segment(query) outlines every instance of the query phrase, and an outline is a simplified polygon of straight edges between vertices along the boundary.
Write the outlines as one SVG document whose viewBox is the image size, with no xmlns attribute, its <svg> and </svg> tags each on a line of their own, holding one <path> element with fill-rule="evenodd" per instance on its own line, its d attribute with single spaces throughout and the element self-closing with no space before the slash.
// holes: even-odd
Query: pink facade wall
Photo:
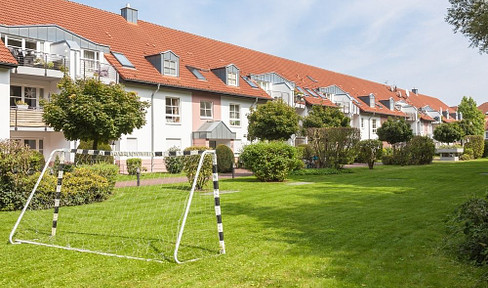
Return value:
<svg viewBox="0 0 488 288">
<path fill-rule="evenodd" d="M 220 96 L 214 94 L 202 92 L 194 92 L 192 95 L 192 128 L 194 132 L 199 129 L 204 122 L 211 120 L 221 120 L 221 101 Z M 201 119 L 200 114 L 200 101 L 207 101 L 213 103 L 213 119 Z"/>
</svg>

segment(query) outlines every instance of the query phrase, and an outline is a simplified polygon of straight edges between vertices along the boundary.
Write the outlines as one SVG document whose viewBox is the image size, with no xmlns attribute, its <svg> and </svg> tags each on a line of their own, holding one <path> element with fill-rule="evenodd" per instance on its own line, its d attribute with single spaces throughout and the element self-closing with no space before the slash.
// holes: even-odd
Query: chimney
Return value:
<svg viewBox="0 0 488 288">
<path fill-rule="evenodd" d="M 375 106 L 375 97 L 373 93 L 370 93 L 369 96 L 369 106 L 372 108 L 376 107 Z"/>
<path fill-rule="evenodd" d="M 122 8 L 121 11 L 121 16 L 129 22 L 132 23 L 137 24 L 138 18 L 138 10 L 133 8 L 131 8 L 129 3 L 127 3 L 126 7 Z"/>
<path fill-rule="evenodd" d="M 446 118 L 449 119 L 450 119 L 449 109 L 446 109 Z"/>
<path fill-rule="evenodd" d="M 418 94 L 418 88 L 412 88 L 412 92 L 415 94 Z"/>
</svg>

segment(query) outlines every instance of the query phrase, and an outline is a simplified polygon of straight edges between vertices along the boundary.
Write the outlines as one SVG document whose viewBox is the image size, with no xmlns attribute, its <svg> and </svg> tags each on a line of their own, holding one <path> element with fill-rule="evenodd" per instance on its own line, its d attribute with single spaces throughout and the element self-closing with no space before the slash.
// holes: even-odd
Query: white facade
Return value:
<svg viewBox="0 0 488 288">
<path fill-rule="evenodd" d="M 9 109 L 10 97 L 9 98 L 10 90 L 10 69 L 0 68 L 0 139 L 6 139 L 10 138 L 10 113 Z"/>
</svg>

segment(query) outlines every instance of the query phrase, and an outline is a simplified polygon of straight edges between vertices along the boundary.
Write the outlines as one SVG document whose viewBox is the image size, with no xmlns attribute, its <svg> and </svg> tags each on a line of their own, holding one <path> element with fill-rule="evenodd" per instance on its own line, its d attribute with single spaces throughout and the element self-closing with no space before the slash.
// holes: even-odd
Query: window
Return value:
<svg viewBox="0 0 488 288">
<path fill-rule="evenodd" d="M 123 67 L 135 68 L 135 66 L 128 60 L 124 54 L 115 52 L 112 52 L 113 55 Z"/>
<path fill-rule="evenodd" d="M 168 60 L 164 60 L 164 68 L 163 73 L 164 75 L 173 76 L 177 76 L 177 74 L 176 61 Z"/>
<path fill-rule="evenodd" d="M 258 86 L 248 77 L 246 77 L 242 76 L 243 79 L 253 88 L 258 88 Z"/>
<path fill-rule="evenodd" d="M 178 98 L 173 98 L 167 97 L 166 100 L 166 122 L 169 123 L 180 123 L 181 119 L 180 118 L 180 99 Z"/>
<path fill-rule="evenodd" d="M 198 80 L 208 80 L 201 74 L 201 70 L 197 69 L 198 68 L 189 67 L 188 68 L 192 73 Z"/>
<path fill-rule="evenodd" d="M 364 118 L 361 118 L 361 129 L 364 129 Z"/>
<path fill-rule="evenodd" d="M 43 153 L 43 139 L 15 139 L 18 141 L 33 150 L 35 150 L 41 153 Z"/>
<path fill-rule="evenodd" d="M 230 116 L 229 114 L 230 124 L 232 126 L 240 126 L 240 105 L 236 104 L 230 104 L 229 108 Z"/>
<path fill-rule="evenodd" d="M 11 107 L 15 107 L 17 101 L 21 101 L 22 99 L 22 87 L 18 86 L 10 86 L 10 105 Z"/>
<path fill-rule="evenodd" d="M 377 132 L 377 123 L 376 119 L 372 119 L 372 132 L 375 133 Z"/>
<path fill-rule="evenodd" d="M 237 86 L 237 73 L 236 73 L 229 71 L 227 75 L 227 82 L 228 80 L 227 84 L 233 86 Z"/>
<path fill-rule="evenodd" d="M 22 48 L 22 40 L 18 39 L 14 39 L 9 37 L 7 41 L 8 41 L 8 46 L 16 47 L 18 48 Z"/>
<path fill-rule="evenodd" d="M 28 50 L 35 51 L 37 48 L 37 41 L 32 41 L 26 40 L 25 42 L 25 46 L 26 50 Z"/>
<path fill-rule="evenodd" d="M 84 50 L 83 53 L 83 58 L 84 58 L 82 62 L 84 63 L 85 70 L 88 71 L 93 72 L 96 68 L 97 65 L 96 64 L 98 61 L 98 52 L 86 50 Z"/>
<path fill-rule="evenodd" d="M 202 102 L 204 101 L 200 102 L 200 114 L 201 118 L 212 118 L 212 102 Z"/>
<path fill-rule="evenodd" d="M 21 101 L 25 102 L 31 108 L 38 108 L 39 101 L 44 95 L 44 89 L 42 88 L 31 87 L 15 86 L 10 86 L 10 107 L 17 107 L 16 102 Z"/>
</svg>

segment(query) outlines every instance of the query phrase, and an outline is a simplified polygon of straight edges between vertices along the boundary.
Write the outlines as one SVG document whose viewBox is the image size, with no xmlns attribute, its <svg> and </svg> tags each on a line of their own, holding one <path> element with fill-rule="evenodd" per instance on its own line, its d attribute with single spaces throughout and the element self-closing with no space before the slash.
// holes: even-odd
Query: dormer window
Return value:
<svg viewBox="0 0 488 288">
<path fill-rule="evenodd" d="M 237 86 L 237 73 L 236 73 L 232 71 L 228 71 L 227 76 L 227 84 L 231 86 Z"/>
<path fill-rule="evenodd" d="M 175 77 L 179 77 L 179 57 L 173 52 L 169 50 L 169 51 L 159 53 L 154 55 L 146 56 L 146 58 L 162 75 Z"/>
<path fill-rule="evenodd" d="M 213 69 L 212 70 L 213 73 L 223 81 L 226 85 L 239 87 L 239 70 L 235 65 L 231 64 L 229 65 L 224 67 Z"/>
</svg>

